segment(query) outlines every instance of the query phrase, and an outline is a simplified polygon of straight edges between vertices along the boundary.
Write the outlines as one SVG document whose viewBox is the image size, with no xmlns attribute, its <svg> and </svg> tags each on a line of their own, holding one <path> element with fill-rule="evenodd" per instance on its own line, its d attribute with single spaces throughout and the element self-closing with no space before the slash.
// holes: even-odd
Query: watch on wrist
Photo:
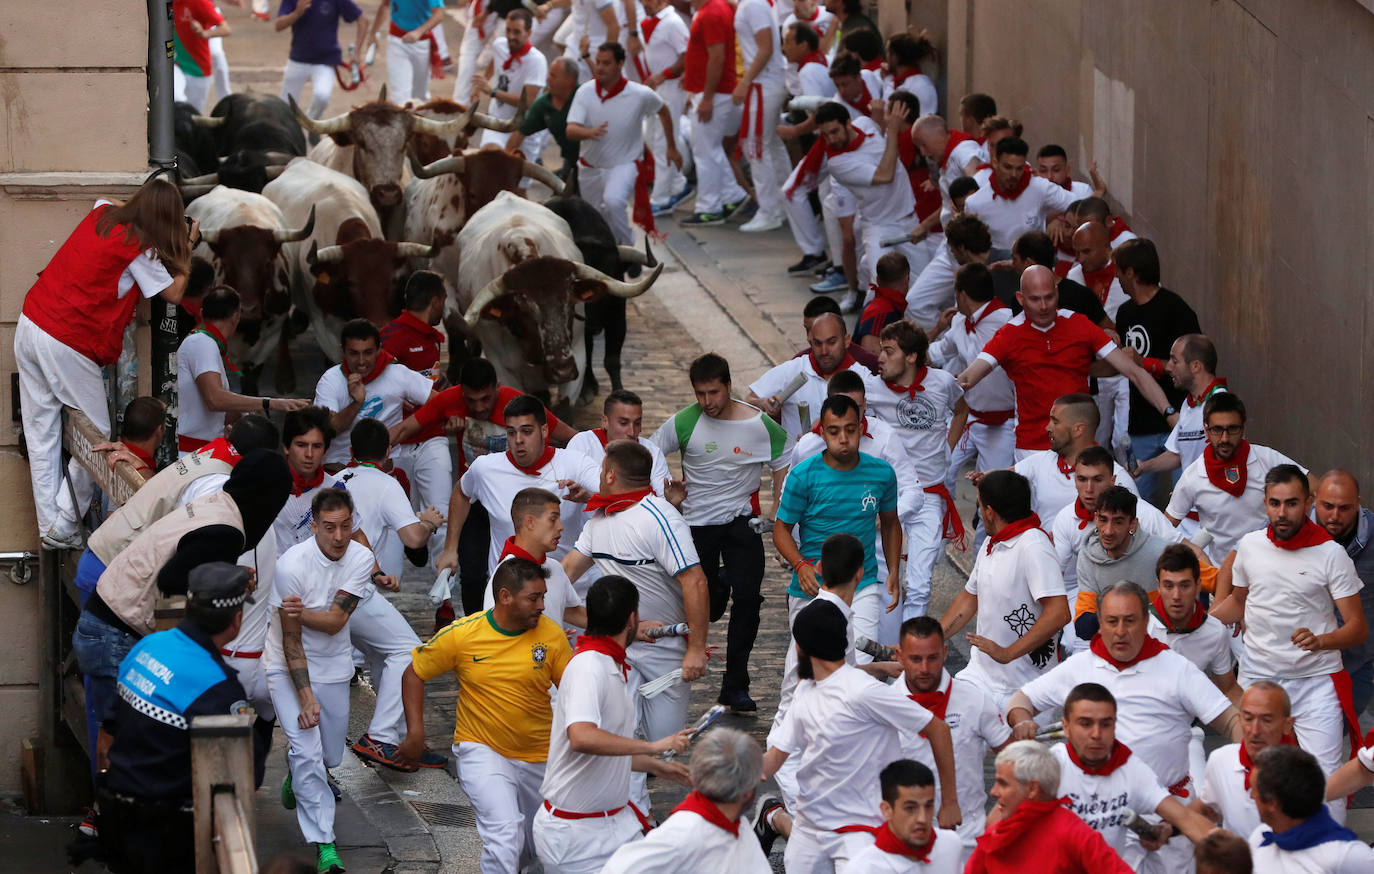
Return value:
<svg viewBox="0 0 1374 874">
<path fill-rule="evenodd" d="M 1167 406 L 1163 411 L 1163 415 L 1167 417 L 1168 416 L 1174 415 L 1178 412 L 1172 404 Z"/>
<path fill-rule="evenodd" d="M 262 406 L 264 413 L 270 413 L 270 398 L 264 397 L 261 400 Z"/>
</svg>

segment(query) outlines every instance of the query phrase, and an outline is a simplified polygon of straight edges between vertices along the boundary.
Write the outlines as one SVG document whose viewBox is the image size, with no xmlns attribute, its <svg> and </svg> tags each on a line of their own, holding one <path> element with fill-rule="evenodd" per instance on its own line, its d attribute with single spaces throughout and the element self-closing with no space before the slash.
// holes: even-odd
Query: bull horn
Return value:
<svg viewBox="0 0 1374 874">
<path fill-rule="evenodd" d="M 648 242 L 646 238 L 645 251 L 641 252 L 634 247 L 621 245 L 617 247 L 620 261 L 625 264 L 633 264 L 652 268 L 657 266 L 657 261 L 648 247 Z"/>
<path fill-rule="evenodd" d="M 377 102 L 387 102 L 387 83 L 383 82 L 381 85 L 377 99 Z"/>
<path fill-rule="evenodd" d="M 587 265 L 580 263 L 574 263 L 574 273 L 578 279 L 600 283 L 604 284 L 609 294 L 622 298 L 631 298 L 636 297 L 646 292 L 662 272 L 663 266 L 660 262 L 651 273 L 633 282 L 624 282 L 613 278 Z"/>
<path fill-rule="evenodd" d="M 565 191 L 565 184 L 551 171 L 539 164 L 527 160 L 523 162 L 522 175 L 542 183 L 551 189 L 555 196 L 562 196 Z"/>
<path fill-rule="evenodd" d="M 293 96 L 288 95 L 288 102 L 299 124 L 308 132 L 322 136 L 345 132 L 350 129 L 351 122 L 350 115 L 346 113 L 329 118 L 316 120 L 309 117 L 301 110 Z"/>
<path fill-rule="evenodd" d="M 180 181 L 182 186 L 193 186 L 208 185 L 213 186 L 218 184 L 218 176 L 217 172 L 191 177 L 184 178 Z"/>
<path fill-rule="evenodd" d="M 274 180 L 284 172 L 287 166 L 283 164 L 272 164 L 264 167 L 265 176 L 269 180 Z"/>
<path fill-rule="evenodd" d="M 333 263 L 341 261 L 343 257 L 343 247 L 339 245 L 331 245 L 315 250 L 314 255 L 314 263 Z"/>
<path fill-rule="evenodd" d="M 523 91 L 513 119 L 501 120 L 485 113 L 473 113 L 473 121 L 477 126 L 497 132 L 512 132 L 519 129 L 525 117 L 527 106 Z"/>
<path fill-rule="evenodd" d="M 492 280 L 479 291 L 464 313 L 463 320 L 470 328 L 475 326 L 480 318 L 483 309 L 505 293 L 504 276 L 498 276 Z"/>
<path fill-rule="evenodd" d="M 465 159 L 463 155 L 452 155 L 438 160 L 427 165 L 421 165 L 413 153 L 412 153 L 408 155 L 412 173 L 416 178 L 427 179 L 442 175 L 446 173 L 462 174 L 465 169 Z"/>
<path fill-rule="evenodd" d="M 396 257 L 402 257 L 433 258 L 438 252 L 440 246 L 414 242 L 398 242 L 396 246 Z"/>
<path fill-rule="evenodd" d="M 315 213 L 316 207 L 312 205 L 304 226 L 299 229 L 275 229 L 273 233 L 275 241 L 279 243 L 294 242 L 304 240 L 312 233 L 315 220 Z"/>
<path fill-rule="evenodd" d="M 198 113 L 192 116 L 192 122 L 194 126 L 204 128 L 215 128 L 220 126 L 227 120 L 222 116 L 205 116 Z"/>
<path fill-rule="evenodd" d="M 458 135 L 470 124 L 474 115 L 473 107 L 469 108 L 456 118 L 446 121 L 439 121 L 412 113 L 413 120 L 412 129 L 417 132 L 434 136 L 444 139 Z"/>
</svg>

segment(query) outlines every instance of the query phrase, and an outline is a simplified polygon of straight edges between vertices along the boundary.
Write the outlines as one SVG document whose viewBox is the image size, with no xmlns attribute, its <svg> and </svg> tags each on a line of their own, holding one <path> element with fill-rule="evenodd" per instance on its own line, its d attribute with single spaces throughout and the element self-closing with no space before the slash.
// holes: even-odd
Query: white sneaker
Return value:
<svg viewBox="0 0 1374 874">
<path fill-rule="evenodd" d="M 854 289 L 850 289 L 838 303 L 842 312 L 851 314 L 859 311 L 862 301 L 858 291 Z"/>
<path fill-rule="evenodd" d="M 55 525 L 47 531 L 41 538 L 42 545 L 49 550 L 81 550 L 84 545 L 82 535 L 79 529 L 66 532 L 60 532 Z"/>
<path fill-rule="evenodd" d="M 765 232 L 781 228 L 784 224 L 784 219 L 780 217 L 774 218 L 770 218 L 762 214 L 756 214 L 755 217 L 746 222 L 740 226 L 739 230 L 746 233 Z"/>
</svg>

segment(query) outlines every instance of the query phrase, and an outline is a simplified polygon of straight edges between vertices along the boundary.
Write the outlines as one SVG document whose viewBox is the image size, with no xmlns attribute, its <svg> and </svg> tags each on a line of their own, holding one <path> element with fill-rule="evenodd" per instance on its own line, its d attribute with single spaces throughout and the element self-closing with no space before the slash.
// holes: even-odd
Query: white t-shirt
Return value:
<svg viewBox="0 0 1374 874">
<path fill-rule="evenodd" d="M 154 248 L 148 248 L 133 258 L 121 274 L 117 286 L 117 298 L 123 298 L 136 283 L 143 298 L 152 298 L 172 284 L 172 277 L 160 260 Z M 93 206 L 93 210 L 103 205 L 113 205 L 112 201 L 105 199 L 98 199 Z"/>
<path fill-rule="evenodd" d="M 789 630 L 779 702 L 774 719 L 774 730 L 786 714 L 790 706 L 799 680 L 797 672 L 798 656 Z M 822 587 L 812 601 L 827 601 L 833 604 L 840 610 L 846 621 L 847 640 L 844 661 L 850 665 L 855 665 L 854 629 L 852 619 L 852 606 L 828 589 Z"/>
<path fill-rule="evenodd" d="M 974 330 L 970 333 L 967 329 L 968 318 L 961 314 L 956 314 L 949 328 L 930 345 L 929 355 L 932 364 L 955 373 L 960 372 L 975 360 L 978 354 L 999 328 L 1010 320 L 1012 313 L 1011 308 L 1000 306 L 988 313 L 990 302 L 979 307 L 973 314 Z M 965 393 L 965 399 L 972 410 L 991 412 L 1015 410 L 1014 388 L 1004 369 L 996 368 Z"/>
<path fill-rule="evenodd" d="M 1202 455 L 1207 444 L 1204 428 L 1203 409 L 1205 401 L 1192 405 L 1185 401 L 1178 409 L 1178 420 L 1166 440 L 1165 449 L 1179 455 L 1181 468 L 1186 469 Z M 1227 391 L 1225 386 L 1217 385 L 1210 394 Z"/>
<path fill-rule="evenodd" d="M 282 673 L 287 670 L 282 648 L 282 633 L 278 612 L 284 599 L 294 595 L 300 598 L 306 611 L 328 611 L 339 591 L 348 592 L 362 599 L 373 589 L 371 578 L 374 560 L 371 552 L 359 543 L 350 540 L 343 558 L 335 562 L 328 558 L 312 538 L 287 550 L 278 561 L 270 602 L 274 610 L 263 659 L 264 671 Z M 332 635 L 302 625 L 302 638 L 312 683 L 329 683 L 346 682 L 353 676 L 352 645 L 347 627 Z"/>
<path fill-rule="evenodd" d="M 1046 533 L 1037 528 L 992 545 L 991 552 L 984 546 L 979 547 L 965 590 L 978 597 L 977 632 L 1001 646 L 1010 646 L 1030 630 L 1043 612 L 1041 598 L 1067 595 L 1054 550 Z M 1053 635 L 1047 644 L 1009 664 L 1000 664 L 977 649 L 972 650 L 968 667 L 961 674 L 984 689 L 1001 705 L 1012 693 L 1058 664 Z"/>
<path fill-rule="evenodd" d="M 1061 708 L 1070 691 L 1079 684 L 1091 682 L 1104 685 L 1117 700 L 1116 738 L 1131 748 L 1166 787 L 1172 787 L 1188 777 L 1188 751 L 1193 719 L 1209 724 L 1227 710 L 1231 704 L 1206 675 L 1183 656 L 1166 650 L 1120 670 L 1089 651 L 1074 654 L 1053 670 L 1021 688 L 1038 713 Z"/>
<path fill-rule="evenodd" d="M 829 74 L 829 69 L 827 65 L 814 61 L 804 62 L 796 70 L 795 74 L 800 94 L 806 96 L 816 96 L 830 98 L 834 98 L 837 92 L 835 85 Z M 851 119 L 855 117 L 851 112 Z"/>
<path fill-rule="evenodd" d="M 397 362 L 393 361 L 378 375 L 365 385 L 366 396 L 354 419 L 355 423 L 365 418 L 375 418 L 389 428 L 399 424 L 403 417 L 403 402 L 418 406 L 423 405 L 433 391 L 433 381 Z M 352 403 L 342 365 L 337 365 L 327 370 L 319 379 L 313 404 L 336 412 L 343 409 Z M 351 428 L 336 435 L 327 449 L 324 462 L 328 464 L 347 464 L 351 457 Z"/>
<path fill-rule="evenodd" d="M 850 825 L 879 825 L 883 821 L 876 802 L 880 797 L 878 773 L 889 763 L 902 757 L 901 731 L 923 730 L 934 715 L 907 697 L 902 688 L 885 685 L 857 668 L 845 664 L 825 679 L 799 683 L 789 711 L 771 736 L 777 749 L 798 757 L 798 809 L 792 813 L 815 828 L 826 831 Z"/>
<path fill-rule="evenodd" d="M 868 416 L 864 420 L 869 432 L 861 436 L 859 448 L 861 452 L 880 458 L 892 466 L 897 479 L 898 497 L 898 515 L 904 526 L 913 524 L 926 498 L 923 482 L 917 473 L 904 444 L 894 428 L 885 421 Z M 791 466 L 795 467 L 807 458 L 820 453 L 825 449 L 824 437 L 812 431 L 804 435 L 797 442 L 791 455 Z"/>
<path fill-rule="evenodd" d="M 872 181 L 885 149 L 885 138 L 870 118 L 859 118 L 851 121 L 856 137 L 862 132 L 866 138 L 856 149 L 827 157 L 826 166 L 831 176 L 853 194 L 858 204 L 858 212 L 866 221 L 879 225 L 894 224 L 913 217 L 915 202 L 907 174 L 901 172 L 895 173 L 889 182 L 874 186 Z"/>
<path fill-rule="evenodd" d="M 401 564 L 402 548 L 397 532 L 408 525 L 419 523 L 418 518 L 401 484 L 392 476 L 372 466 L 361 465 L 340 471 L 338 479 L 352 497 L 355 505 L 354 527 L 363 531 L 377 556 L 378 564 L 385 573 L 399 576 L 404 570 Z"/>
<path fill-rule="evenodd" d="M 1063 570 L 1066 588 L 1070 590 L 1076 589 L 1078 555 L 1087 538 L 1096 528 L 1091 519 L 1084 523 L 1076 515 L 1076 500 L 1063 507 L 1054 518 L 1050 531 L 1053 537 L 1055 550 Z M 1137 502 L 1137 519 L 1139 530 L 1171 543 L 1181 542 L 1184 538 L 1182 532 L 1167 520 L 1162 512 L 1144 500 Z"/>
<path fill-rule="evenodd" d="M 748 388 L 758 397 L 764 398 L 781 393 L 798 374 L 805 376 L 806 382 L 783 403 L 780 424 L 791 440 L 797 440 L 819 422 L 820 410 L 826 398 L 828 380 L 819 374 L 812 363 L 811 356 L 808 354 L 786 360 L 768 370 L 754 381 Z M 870 405 L 875 393 L 883 383 L 861 364 L 854 362 L 847 368 L 859 374 L 864 381 Z M 803 429 L 797 406 L 805 402 L 809 409 L 810 423 Z M 670 450 L 664 446 L 665 454 Z"/>
<path fill-rule="evenodd" d="M 1245 770 L 1239 759 L 1241 746 L 1238 742 L 1217 748 L 1207 759 L 1198 798 L 1218 810 L 1222 816 L 1222 827 L 1238 835 L 1248 834 L 1260 825 L 1258 810 L 1249 790 L 1245 785 Z"/>
<path fill-rule="evenodd" d="M 507 452 L 486 454 L 475 459 L 460 481 L 462 492 L 471 501 L 480 501 L 490 517 L 490 534 L 488 574 L 495 570 L 504 544 L 515 533 L 510 514 L 515 495 L 523 489 L 534 487 L 546 489 L 562 497 L 568 490 L 558 485 L 559 480 L 575 480 L 585 489 L 594 494 L 599 490 L 599 469 L 584 455 L 564 449 L 555 449 L 552 459 L 535 474 L 528 474 L 516 468 Z M 567 554 L 582 527 L 585 505 L 564 499 L 559 506 L 564 529 L 560 545 L 550 555 L 559 560 Z"/>
<path fill-rule="evenodd" d="M 1043 522 L 1049 521 L 1051 525 L 1061 509 L 1072 506 L 1077 496 L 1072 467 L 1067 475 L 1059 469 L 1060 457 L 1052 448 L 1030 453 L 1015 464 L 1013 470 L 1029 480 L 1032 494 L 1032 507 Z M 1139 493 L 1132 477 L 1119 463 L 1113 462 L 1115 483 L 1126 488 L 1138 497 Z"/>
<path fill-rule="evenodd" d="M 873 845 L 865 848 L 849 860 L 847 870 L 869 874 L 943 874 L 960 871 L 964 848 L 957 833 L 936 827 L 933 842 L 928 852 L 929 862 L 923 862 L 916 858 L 886 852 Z"/>
<path fill-rule="evenodd" d="M 932 80 L 923 73 L 917 73 L 908 76 L 900 85 L 896 84 L 895 77 L 888 75 L 883 78 L 883 100 L 889 100 L 897 91 L 905 91 L 917 97 L 921 115 L 929 115 L 938 113 L 938 93 Z"/>
<path fill-rule="evenodd" d="M 989 228 L 994 248 L 1010 250 L 1017 237 L 1029 230 L 1044 230 L 1047 217 L 1065 212 L 1075 199 L 1070 192 L 1044 178 L 1032 175 L 1027 188 L 1014 200 L 999 196 L 994 197 L 990 181 L 979 180 L 980 187 L 965 200 L 965 210 L 982 218 Z"/>
<path fill-rule="evenodd" d="M 492 90 L 520 94 L 526 87 L 536 86 L 542 89 L 547 83 L 548 61 L 540 50 L 532 46 L 517 60 L 511 62 L 508 69 L 505 65 L 511 54 L 508 38 L 501 36 L 492 41 L 490 48 L 496 79 Z M 490 103 L 489 113 L 495 118 L 505 120 L 514 118 L 518 107 L 493 99 Z"/>
<path fill-rule="evenodd" d="M 288 494 L 282 509 L 274 521 L 272 529 L 276 535 L 279 554 L 283 554 L 293 546 L 313 537 L 312 528 L 311 503 L 320 489 L 338 486 L 337 478 L 327 473 L 323 473 L 321 484 L 298 495 Z"/>
<path fill-rule="evenodd" d="M 628 164 L 644 156 L 643 121 L 657 112 L 665 104 L 655 91 L 637 82 L 627 81 L 621 91 L 613 97 L 603 100 L 597 93 L 598 83 L 593 79 L 582 84 L 574 94 L 566 121 L 594 129 L 606 122 L 607 126 L 605 134 L 599 138 L 582 141 L 580 159 L 593 168 L 608 168 Z"/>
<path fill-rule="evenodd" d="M 566 629 L 576 627 L 567 623 L 564 618 L 564 611 L 569 607 L 581 606 L 586 602 L 576 591 L 559 561 L 548 555 L 541 566 L 548 572 L 544 614 Z M 489 610 L 495 606 L 494 592 L 489 579 L 484 590 L 483 610 Z M 512 556 L 503 556 L 497 566 L 508 560 Z"/>
<path fill-rule="evenodd" d="M 1359 594 L 1363 586 L 1344 547 L 1332 540 L 1297 550 L 1282 549 L 1269 540 L 1267 529 L 1243 535 L 1237 546 L 1232 581 L 1235 587 L 1248 590 L 1244 610 L 1245 627 L 1243 669 L 1247 675 L 1265 678 L 1300 678 L 1327 675 L 1343 669 L 1339 650 L 1303 651 L 1290 641 L 1295 629 L 1305 627 L 1318 636 L 1337 629 L 1334 601 Z"/>
<path fill-rule="evenodd" d="M 245 552 L 235 561 L 238 566 L 255 570 L 257 575 L 254 604 L 244 603 L 239 634 L 233 639 L 222 648 L 231 652 L 263 652 L 271 617 L 271 599 L 278 556 L 275 535 L 269 530 L 264 535 L 254 549 Z"/>
<path fill-rule="evenodd" d="M 904 448 L 922 483 L 939 484 L 944 482 L 950 461 L 948 434 L 953 412 L 963 393 L 954 376 L 947 371 L 936 368 L 928 368 L 918 391 L 895 390 L 884 383 L 881 388 L 866 395 L 869 408 L 875 416 L 890 424 Z"/>
<path fill-rule="evenodd" d="M 1148 621 L 1148 634 L 1191 662 L 1208 676 L 1214 677 L 1226 674 L 1233 669 L 1233 658 L 1230 646 L 1231 631 L 1228 627 L 1210 615 L 1206 617 L 1202 625 L 1190 632 L 1174 632 L 1169 630 L 1152 611 Z"/>
<path fill-rule="evenodd" d="M 1268 874 L 1366 874 L 1374 869 L 1374 849 L 1361 840 L 1329 841 L 1303 850 L 1289 851 L 1281 849 L 1275 844 L 1263 845 L 1264 835 L 1272 829 L 1260 824 L 1249 837 L 1254 871 Z"/>
<path fill-rule="evenodd" d="M 621 737 L 632 738 L 635 728 L 635 707 L 623 672 L 611 657 L 600 652 L 588 651 L 575 654 L 565 667 L 554 704 L 547 763 L 541 790 L 544 799 L 557 809 L 582 813 L 608 811 L 625 805 L 630 793 L 631 757 L 579 753 L 571 748 L 567 733 L 568 726 L 577 723 L 590 723 L 602 730 Z"/>
<path fill-rule="evenodd" d="M 621 846 L 601 869 L 600 874 L 654 874 L 685 871 L 726 872 L 733 874 L 771 874 L 772 868 L 750 828 L 746 817 L 733 834 L 693 812 L 681 811 L 672 814 L 644 838 Z"/>
<path fill-rule="evenodd" d="M 759 31 L 770 30 L 772 37 L 772 55 L 754 80 L 754 84 L 765 85 L 776 85 L 784 82 L 784 60 L 781 51 L 780 30 L 773 5 L 766 0 L 743 0 L 735 7 L 734 24 L 740 53 L 741 69 L 747 73 L 758 54 L 757 35 Z M 766 124 L 775 125 L 775 119 L 765 119 Z"/>
<path fill-rule="evenodd" d="M 688 26 L 671 5 L 667 5 L 652 17 L 642 13 L 638 17 L 638 25 L 644 47 L 643 57 L 650 74 L 662 72 L 672 67 L 685 52 L 689 36 Z M 649 39 L 643 40 L 644 22 L 649 18 L 656 18 L 658 23 L 652 31 Z M 665 80 L 659 89 L 681 89 L 680 77 Z"/>
<path fill-rule="evenodd" d="M 579 452 L 587 457 L 600 469 L 605 459 L 605 446 L 600 438 L 605 435 L 600 429 L 580 431 L 569 440 L 566 447 L 570 451 Z M 637 439 L 638 443 L 648 449 L 653 457 L 650 485 L 655 494 L 662 495 L 664 482 L 671 474 L 662 450 L 651 440 L 640 435 Z"/>
<path fill-rule="evenodd" d="M 939 183 L 944 201 L 944 209 L 952 211 L 952 202 L 949 196 L 949 188 L 953 181 L 963 176 L 965 167 L 976 158 L 980 158 L 978 142 L 974 139 L 970 138 L 961 141 L 953 148 L 940 171 Z M 985 187 L 981 181 L 979 187 Z"/>
<path fill-rule="evenodd" d="M 1051 747 L 1051 752 L 1060 765 L 1060 780 L 1057 796 L 1070 798 L 1070 808 L 1089 826 L 1101 834 L 1105 842 L 1121 855 L 1126 849 L 1126 829 L 1127 810 L 1139 815 L 1152 814 L 1169 795 L 1149 767 L 1133 754 L 1123 763 L 1107 775 L 1088 775 L 1071 760 L 1066 742 Z"/>
<path fill-rule="evenodd" d="M 1006 723 L 998 702 L 980 687 L 962 676 L 950 677 L 947 672 L 942 675 L 941 688 L 948 690 L 948 701 L 944 718 L 952 734 L 957 794 L 963 820 L 957 831 L 958 840 L 970 850 L 984 830 L 988 795 L 985 788 L 984 763 L 989 750 L 1007 743 L 1011 737 L 1011 729 Z M 925 764 L 935 774 L 936 766 L 929 742 L 916 731 L 904 731 L 902 740 L 904 756 Z M 940 786 L 936 781 L 936 808 L 940 803 Z"/>
<path fill-rule="evenodd" d="M 177 349 L 177 435 L 207 441 L 216 439 L 224 435 L 225 413 L 209 411 L 196 383 L 197 376 L 208 373 L 217 373 L 221 387 L 227 391 L 229 387 L 222 356 L 214 337 L 198 331 L 189 334 Z"/>
<path fill-rule="evenodd" d="M 1236 498 L 1212 484 L 1208 478 L 1202 454 L 1181 473 L 1166 510 L 1170 517 L 1182 520 L 1191 510 L 1197 510 L 1201 527 L 1206 529 L 1216 538 L 1206 551 L 1218 565 L 1244 534 L 1264 528 L 1268 524 L 1264 506 L 1264 478 L 1269 469 L 1280 464 L 1297 464 L 1288 457 L 1268 447 L 1251 443 L 1246 463 L 1246 481 L 1244 491 Z"/>
</svg>

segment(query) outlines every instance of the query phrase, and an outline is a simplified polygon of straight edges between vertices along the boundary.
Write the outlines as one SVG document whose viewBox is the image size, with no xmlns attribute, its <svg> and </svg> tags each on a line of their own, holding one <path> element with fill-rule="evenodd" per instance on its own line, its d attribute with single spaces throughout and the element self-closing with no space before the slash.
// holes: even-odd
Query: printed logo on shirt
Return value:
<svg viewBox="0 0 1374 874">
<path fill-rule="evenodd" d="M 547 646 L 543 643 L 539 643 L 532 646 L 531 650 L 535 669 L 538 669 L 543 667 L 547 657 Z"/>
<path fill-rule="evenodd" d="M 1150 340 L 1148 332 L 1140 325 L 1133 325 L 1127 331 L 1123 339 L 1125 345 L 1133 349 L 1142 356 L 1150 356 Z"/>
<path fill-rule="evenodd" d="M 707 454 L 715 453 L 719 447 L 716 442 L 712 441 L 705 444 L 704 449 Z"/>
<path fill-rule="evenodd" d="M 944 720 L 951 731 L 959 727 L 962 721 L 962 715 L 958 713 L 953 713 L 947 712 Z"/>
<path fill-rule="evenodd" d="M 923 396 L 918 395 L 914 398 L 902 398 L 898 400 L 896 407 L 896 414 L 898 422 L 902 427 L 912 430 L 929 430 L 935 427 L 938 420 L 937 410 L 934 404 Z"/>
<path fill-rule="evenodd" d="M 877 497 L 873 493 L 871 488 L 866 488 L 865 492 L 861 500 L 861 508 L 864 512 L 877 510 L 878 501 Z"/>
<path fill-rule="evenodd" d="M 247 715 L 252 713 L 252 709 L 246 700 L 240 700 L 236 701 L 229 705 L 228 712 L 231 715 Z"/>
<path fill-rule="evenodd" d="M 738 445 L 733 448 L 733 454 L 738 455 L 743 455 L 752 457 L 753 453 L 746 449 Z"/>
<path fill-rule="evenodd" d="M 381 397 L 371 397 L 366 399 L 356 418 L 360 420 L 364 418 L 378 418 L 382 410 L 383 405 L 383 401 Z"/>
<path fill-rule="evenodd" d="M 1028 604 L 1024 603 L 1003 618 L 1009 629 L 1018 637 L 1023 636 L 1030 631 L 1036 621 L 1036 617 Z M 1027 654 L 1037 668 L 1042 668 L 1048 665 L 1054 653 L 1057 642 L 1055 637 L 1051 637 L 1046 643 Z"/>
<path fill-rule="evenodd" d="M 1067 796 L 1070 800 L 1072 809 L 1089 826 L 1099 832 L 1109 828 L 1125 825 L 1127 818 L 1127 792 L 1110 797 L 1101 797 L 1096 792 L 1083 797 L 1070 791 Z"/>
<path fill-rule="evenodd" d="M 1229 467 L 1224 472 L 1226 481 L 1233 484 L 1238 482 L 1240 478 L 1240 471 L 1238 467 Z"/>
</svg>

